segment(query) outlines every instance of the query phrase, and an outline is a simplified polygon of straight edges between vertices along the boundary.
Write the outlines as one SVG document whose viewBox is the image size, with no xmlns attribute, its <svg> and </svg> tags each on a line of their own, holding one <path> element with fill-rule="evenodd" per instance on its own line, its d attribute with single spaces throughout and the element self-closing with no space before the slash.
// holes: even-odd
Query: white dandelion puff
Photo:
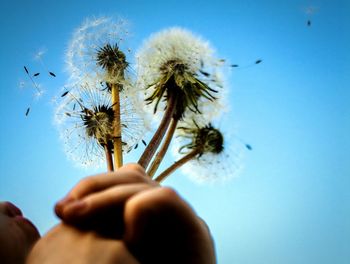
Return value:
<svg viewBox="0 0 350 264">
<path fill-rule="evenodd" d="M 128 65 L 125 59 L 125 55 L 120 50 L 120 46 L 125 40 L 128 33 L 126 29 L 126 21 L 121 19 L 115 21 L 112 17 L 89 18 L 77 29 L 76 29 L 70 42 L 66 54 L 66 61 L 67 69 L 72 78 L 80 78 L 86 75 L 93 75 L 98 78 L 110 83 L 124 83 L 127 78 L 123 75 L 122 77 L 114 72 L 106 71 L 104 66 L 109 66 L 100 62 L 102 60 L 98 56 L 99 51 L 106 49 L 110 60 L 119 55 L 123 55 L 122 59 L 126 69 Z"/>
<path fill-rule="evenodd" d="M 220 130 L 216 128 L 210 123 L 205 124 L 205 119 L 198 123 L 194 121 L 185 123 L 177 129 L 177 136 L 174 141 L 173 148 L 173 153 L 178 161 L 167 169 L 155 180 L 163 180 L 168 174 L 180 167 L 183 173 L 192 180 L 198 183 L 207 183 L 224 182 L 234 177 L 238 176 L 242 168 L 243 147 L 242 143 L 235 140 L 229 140 Z M 179 163 L 179 167 L 174 165 Z"/>
<path fill-rule="evenodd" d="M 85 79 L 78 83 L 74 83 L 66 86 L 66 91 L 60 96 L 65 98 L 57 107 L 54 121 L 58 128 L 60 133 L 60 137 L 63 141 L 65 151 L 70 160 L 83 167 L 93 167 L 100 168 L 104 162 L 105 153 L 103 147 L 106 145 L 113 149 L 113 119 L 114 113 L 112 107 L 111 96 L 104 84 L 93 79 Z M 122 147 L 124 152 L 129 152 L 142 138 L 144 134 L 143 121 L 134 110 L 130 98 L 123 93 L 121 95 L 121 113 Z"/>
<path fill-rule="evenodd" d="M 186 29 L 176 28 L 167 29 L 153 35 L 145 41 L 142 47 L 136 54 L 137 67 L 137 84 L 140 89 L 140 95 L 149 104 L 144 110 L 151 113 L 156 112 L 158 108 L 165 109 L 165 98 L 171 96 L 172 92 L 176 93 L 181 103 L 176 106 L 180 116 L 185 116 L 189 111 L 199 113 L 205 108 L 209 110 L 202 114 L 214 115 L 217 114 L 223 103 L 219 103 L 221 97 L 220 93 L 223 85 L 220 78 L 220 68 L 217 63 L 217 59 L 214 55 L 214 51 L 210 44 Z"/>
</svg>

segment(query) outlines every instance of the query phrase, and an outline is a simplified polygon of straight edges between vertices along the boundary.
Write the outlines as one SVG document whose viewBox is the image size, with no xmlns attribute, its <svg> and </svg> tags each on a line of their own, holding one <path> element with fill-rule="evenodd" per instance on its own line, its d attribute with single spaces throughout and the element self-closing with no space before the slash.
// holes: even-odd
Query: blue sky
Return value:
<svg viewBox="0 0 350 264">
<path fill-rule="evenodd" d="M 240 65 L 249 65 L 257 59 L 264 59 L 260 65 L 230 71 L 228 78 L 229 82 L 231 110 L 224 125 L 226 130 L 238 130 L 238 135 L 253 146 L 253 151 L 246 152 L 243 172 L 240 177 L 224 184 L 198 186 L 177 172 L 166 183 L 182 194 L 209 225 L 215 238 L 219 263 L 258 264 L 285 263 L 347 263 L 350 258 L 350 204 L 349 189 L 350 163 L 348 157 L 350 146 L 350 114 L 349 45 L 350 5 L 348 1 L 242 1 L 135 1 L 22 1 L 16 0 L 2 3 L 0 14 L 1 55 L 0 68 L 2 74 L 0 91 L 1 109 L 0 163 L 2 170 L 0 178 L 0 200 L 10 200 L 17 204 L 39 228 L 43 234 L 58 221 L 53 214 L 53 204 L 67 192 L 77 181 L 91 172 L 78 169 L 66 158 L 53 123 L 53 105 L 49 102 L 64 84 L 68 76 L 64 69 L 64 53 L 73 31 L 87 17 L 105 15 L 118 15 L 130 20 L 132 36 L 129 44 L 133 51 L 152 33 L 170 26 L 182 26 L 208 39 L 222 57 Z M 29 86 L 19 89 L 20 80 L 28 81 L 23 70 L 25 64 L 32 72 L 41 71 L 40 81 L 48 92 L 40 100 L 32 103 L 30 115 L 25 117 L 25 111 L 32 100 L 32 91 Z M 55 79 L 45 75 L 45 68 L 32 58 L 41 47 L 46 47 L 45 65 L 57 75 Z M 316 7 L 314 14 L 308 15 L 304 10 L 309 6 Z M 128 157 L 128 161 L 137 161 L 137 154 Z M 309 28 L 306 23 L 309 18 L 313 22 Z"/>
</svg>

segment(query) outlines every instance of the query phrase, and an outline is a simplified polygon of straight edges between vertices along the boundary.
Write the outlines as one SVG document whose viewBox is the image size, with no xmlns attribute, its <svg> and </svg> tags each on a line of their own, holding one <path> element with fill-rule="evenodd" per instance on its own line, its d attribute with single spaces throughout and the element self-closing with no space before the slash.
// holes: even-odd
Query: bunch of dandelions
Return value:
<svg viewBox="0 0 350 264">
<path fill-rule="evenodd" d="M 75 134 L 89 145 L 89 141 L 97 142 L 99 147 L 103 148 L 105 153 L 108 170 L 121 167 L 123 163 L 123 148 L 130 151 L 132 145 L 137 143 L 135 139 L 141 140 L 141 136 L 143 133 L 143 120 L 137 116 L 133 106 L 133 99 L 134 87 L 131 83 L 127 70 L 129 66 L 125 53 L 120 47 L 121 42 L 123 41 L 128 32 L 124 28 L 125 20 L 119 20 L 116 22 L 110 18 L 103 17 L 95 19 L 87 19 L 75 32 L 71 41 L 66 55 L 67 67 L 70 74 L 70 81 L 74 84 L 76 92 L 74 94 L 70 89 L 62 95 L 64 97 L 69 94 L 68 101 L 63 101 L 57 112 L 62 115 L 66 115 L 70 113 L 70 109 L 66 111 L 66 107 L 72 102 L 79 105 L 84 111 L 89 108 L 88 115 L 74 114 L 67 117 L 73 117 L 77 116 L 86 123 L 82 126 L 78 123 L 79 119 L 74 120 L 76 124 L 70 133 Z M 81 98 L 83 94 L 88 94 L 89 99 L 86 101 L 90 108 L 80 102 Z M 101 148 L 95 148 L 89 154 L 100 157 Z M 123 122 L 123 120 L 133 120 L 133 122 Z M 78 132 L 80 128 L 83 128 L 83 133 Z M 138 129 L 138 132 L 127 132 Z M 88 127 L 91 123 L 95 128 Z M 124 108 L 128 104 L 128 111 Z M 127 141 L 132 138 L 132 143 Z M 113 162 L 112 155 L 114 155 L 114 165 Z M 127 138 L 123 140 L 122 135 Z M 91 159 L 86 162 L 90 164 Z M 106 104 L 106 100 L 110 101 Z"/>
<path fill-rule="evenodd" d="M 67 65 L 72 79 L 79 79 L 83 78 L 87 75 L 95 78 L 106 85 L 108 91 L 111 95 L 112 107 L 114 115 L 113 120 L 113 134 L 112 139 L 113 143 L 114 163 L 117 168 L 121 167 L 123 163 L 120 103 L 120 93 L 130 93 L 132 89 L 129 90 L 125 89 L 125 86 L 131 87 L 126 76 L 126 71 L 129 65 L 126 59 L 126 55 L 120 48 L 120 44 L 125 38 L 128 33 L 124 26 L 125 20 L 119 20 L 116 22 L 110 18 L 104 17 L 95 19 L 89 19 L 84 22 L 83 25 L 76 30 L 67 52 Z"/>
<path fill-rule="evenodd" d="M 166 153 L 170 144 L 179 121 L 189 113 L 206 116 L 207 118 L 220 112 L 221 106 L 218 99 L 222 84 L 219 77 L 218 60 L 213 56 L 214 52 L 208 43 L 197 37 L 190 32 L 180 28 L 170 28 L 153 35 L 147 40 L 137 54 L 138 76 L 138 86 L 143 92 L 144 99 L 148 107 L 144 108 L 155 113 L 160 109 L 165 109 L 159 126 L 153 137 L 138 162 L 145 168 L 149 167 L 147 173 L 153 177 Z M 155 156 L 151 165 L 148 166 L 164 137 L 165 136 L 164 142 Z"/>
<path fill-rule="evenodd" d="M 55 122 L 58 127 L 60 132 L 60 136 L 64 143 L 65 151 L 70 159 L 84 167 L 100 167 L 105 161 L 109 171 L 113 170 L 113 164 L 112 155 L 114 151 L 114 112 L 110 95 L 105 85 L 92 79 L 86 79 L 67 88 L 69 90 L 62 94 L 63 100 L 56 109 L 55 118 Z M 143 123 L 139 116 L 135 115 L 135 109 L 129 99 L 122 94 L 121 99 L 120 111 L 121 115 L 121 132 L 123 135 L 122 148 L 123 152 L 129 152 L 139 142 L 143 135 Z"/>
<path fill-rule="evenodd" d="M 57 112 L 61 123 L 66 124 L 71 122 L 71 126 L 66 129 L 63 137 L 69 141 L 71 147 L 85 141 L 87 146 L 83 155 L 73 147 L 71 151 L 80 153 L 80 157 L 91 162 L 97 158 L 103 160 L 103 153 L 109 170 L 118 169 L 123 164 L 123 152 L 129 151 L 141 138 L 144 133 L 144 126 L 137 127 L 137 123 L 145 124 L 146 115 L 153 117 L 163 115 L 155 132 L 138 161 L 147 171 L 148 175 L 153 178 L 169 147 L 175 132 L 189 141 L 181 147 L 179 152 L 185 155 L 154 179 L 161 181 L 167 177 L 176 169 L 186 163 L 191 164 L 194 160 L 203 161 L 207 165 L 213 162 L 205 158 L 211 155 L 222 156 L 224 152 L 224 135 L 211 125 L 211 120 L 222 113 L 224 93 L 221 77 L 220 60 L 216 58 L 210 44 L 190 32 L 180 28 L 171 28 L 155 34 L 145 41 L 136 56 L 137 76 L 136 82 L 127 74 L 130 66 L 125 53 L 120 46 L 121 36 L 127 32 L 120 29 L 121 23 L 113 24 L 109 18 L 100 18 L 87 21 L 75 32 L 67 54 L 68 67 L 76 89 L 70 89 L 61 95 L 65 98 Z M 124 116 L 130 116 L 130 112 L 144 114 L 140 121 L 136 118 L 129 120 Z M 130 103 L 132 111 L 125 111 L 125 101 Z M 130 132 L 133 126 L 140 133 Z M 200 123 L 194 120 L 205 120 Z M 86 159 L 90 154 L 93 158 Z"/>
</svg>

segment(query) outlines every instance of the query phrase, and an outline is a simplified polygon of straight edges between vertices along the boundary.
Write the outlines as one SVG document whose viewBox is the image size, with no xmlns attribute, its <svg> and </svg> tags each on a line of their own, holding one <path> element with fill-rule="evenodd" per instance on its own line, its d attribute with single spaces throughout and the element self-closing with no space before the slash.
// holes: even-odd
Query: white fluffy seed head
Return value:
<svg viewBox="0 0 350 264">
<path fill-rule="evenodd" d="M 68 84 L 65 89 L 69 91 L 64 97 L 62 102 L 57 107 L 55 113 L 54 122 L 60 132 L 60 137 L 64 144 L 64 149 L 69 159 L 77 165 L 81 167 L 92 167 L 99 168 L 105 164 L 105 155 L 104 150 L 98 140 L 87 133 L 86 125 L 81 117 L 84 113 L 83 109 L 87 109 L 92 110 L 99 106 L 104 106 L 111 107 L 111 95 L 106 89 L 105 85 L 93 78 L 84 78 L 79 81 L 81 82 Z M 145 131 L 143 121 L 134 109 L 133 103 L 130 97 L 125 93 L 120 93 L 120 98 L 121 122 L 123 149 L 124 153 L 131 151 L 136 144 L 143 138 Z M 101 127 L 98 127 L 100 133 L 108 135 L 113 128 L 103 127 L 106 125 L 101 123 Z M 123 88 L 127 90 L 128 86 Z"/>
<path fill-rule="evenodd" d="M 202 97 L 198 98 L 198 107 L 200 111 L 210 119 L 219 114 L 223 109 L 226 104 L 224 103 L 223 86 L 220 66 L 216 57 L 213 49 L 209 43 L 191 32 L 181 28 L 175 27 L 167 29 L 153 35 L 145 41 L 143 45 L 136 54 L 137 74 L 137 84 L 140 90 L 140 95 L 143 99 L 147 98 L 154 92 L 155 86 L 164 73 L 161 69 L 170 61 L 176 61 L 186 66 L 186 71 L 213 89 L 219 92 L 211 94 L 219 99 L 212 101 Z M 154 103 L 143 107 L 143 111 L 149 113 L 153 116 Z M 160 103 L 159 110 L 165 109 L 165 101 Z M 191 112 L 187 110 L 186 115 Z"/>
<path fill-rule="evenodd" d="M 128 35 L 127 22 L 122 19 L 114 19 L 110 17 L 101 17 L 97 18 L 89 18 L 79 27 L 74 32 L 66 52 L 66 64 L 67 70 L 72 79 L 80 78 L 87 74 L 91 76 L 95 75 L 98 79 L 102 79 L 111 83 L 115 83 L 124 82 L 123 78 L 121 79 L 117 76 L 113 76 L 99 66 L 96 62 L 97 51 L 108 44 L 113 45 L 118 45 L 121 49 Z"/>
<path fill-rule="evenodd" d="M 243 167 L 243 160 L 244 146 L 241 141 L 227 133 L 222 133 L 224 138 L 223 145 L 223 150 L 218 153 L 206 152 L 183 165 L 180 169 L 184 175 L 188 176 L 193 181 L 200 184 L 207 183 L 211 184 L 214 183 L 223 183 L 239 175 Z M 172 149 L 173 155 L 177 161 L 192 150 L 190 149 L 182 149 L 181 153 L 178 151 L 184 146 L 190 143 L 193 139 L 193 135 L 189 135 L 184 129 L 178 129 L 177 130 Z M 188 120 L 182 124 L 185 127 L 195 129 L 198 127 L 203 127 L 207 125 L 203 119 L 197 119 L 196 123 L 192 122 Z"/>
</svg>

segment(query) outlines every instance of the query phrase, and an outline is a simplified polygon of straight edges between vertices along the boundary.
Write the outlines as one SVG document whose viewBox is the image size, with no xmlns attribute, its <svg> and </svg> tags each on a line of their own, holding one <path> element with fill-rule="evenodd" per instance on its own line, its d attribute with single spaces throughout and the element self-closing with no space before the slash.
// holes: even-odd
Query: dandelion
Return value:
<svg viewBox="0 0 350 264">
<path fill-rule="evenodd" d="M 220 180 L 225 180 L 237 175 L 240 168 L 241 151 L 242 149 L 241 144 L 235 144 L 235 148 L 228 147 L 224 136 L 222 132 L 210 123 L 204 125 L 204 121 L 203 118 L 201 123 L 197 123 L 195 120 L 187 121 L 187 125 L 181 126 L 177 129 L 178 133 L 175 149 L 178 151 L 176 156 L 180 156 L 181 158 L 159 175 L 155 180 L 159 182 L 162 181 L 177 169 L 181 167 L 188 176 L 189 174 L 191 178 L 198 182 L 214 182 Z"/>
<path fill-rule="evenodd" d="M 189 112 L 201 114 L 201 104 L 213 102 L 217 99 L 218 90 L 222 86 L 216 77 L 217 75 L 217 60 L 213 55 L 213 50 L 208 43 L 195 36 L 189 31 L 179 28 L 171 28 L 151 36 L 137 54 L 138 72 L 138 84 L 144 92 L 146 102 L 155 114 L 159 108 L 166 108 L 163 118 L 158 129 L 139 161 L 142 166 L 146 168 L 165 134 L 168 128 L 167 136 L 164 143 L 156 157 L 151 168 L 148 172 L 151 176 L 158 167 L 169 145 L 178 121 L 182 118 Z"/>
<path fill-rule="evenodd" d="M 123 90 L 123 86 L 128 85 L 127 79 L 125 75 L 126 70 L 129 64 L 124 53 L 120 48 L 120 44 L 128 33 L 124 28 L 125 21 L 121 20 L 114 22 L 112 18 L 102 17 L 95 19 L 89 19 L 80 27 L 75 32 L 67 52 L 67 61 L 68 69 L 73 79 L 78 79 L 87 75 L 92 76 L 100 80 L 106 84 L 106 89 L 111 92 L 112 100 L 112 106 L 114 113 L 113 135 L 114 153 L 114 160 L 117 168 L 122 166 L 122 139 L 120 115 L 120 97 L 119 93 Z"/>
<path fill-rule="evenodd" d="M 106 89 L 106 85 L 93 79 L 86 79 L 80 83 L 75 83 L 66 87 L 67 90 L 60 95 L 65 100 L 56 108 L 55 121 L 60 131 L 60 135 L 64 143 L 66 153 L 70 159 L 85 167 L 99 167 L 102 163 L 105 157 L 107 161 L 108 170 L 113 170 L 113 164 L 111 155 L 114 151 L 113 142 L 114 137 L 113 130 L 114 113 L 110 94 Z M 142 119 L 137 116 L 129 99 L 123 95 L 121 107 L 121 125 L 123 136 L 122 148 L 124 152 L 128 152 L 141 140 L 144 133 Z"/>
<path fill-rule="evenodd" d="M 121 19 L 117 20 L 110 17 L 100 17 L 98 18 L 89 18 L 79 27 L 75 31 L 69 44 L 66 54 L 66 60 L 67 70 L 72 79 L 79 78 L 86 75 L 94 76 L 109 83 L 124 83 L 125 81 L 124 76 L 121 76 L 121 68 L 115 66 L 113 60 L 115 59 L 119 62 L 123 62 L 123 68 L 127 68 L 128 64 L 125 60 L 125 56 L 121 50 L 120 47 L 126 38 L 128 34 L 126 27 L 126 21 Z"/>
</svg>

